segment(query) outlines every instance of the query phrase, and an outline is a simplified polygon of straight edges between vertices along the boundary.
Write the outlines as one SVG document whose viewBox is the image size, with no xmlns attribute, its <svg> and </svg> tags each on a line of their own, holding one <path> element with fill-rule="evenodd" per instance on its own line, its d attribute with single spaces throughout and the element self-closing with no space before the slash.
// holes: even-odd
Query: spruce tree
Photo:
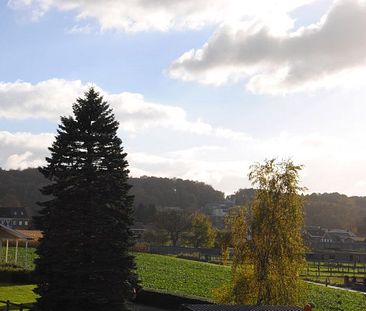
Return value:
<svg viewBox="0 0 366 311">
<path fill-rule="evenodd" d="M 106 311 L 125 310 L 124 303 L 136 281 L 134 259 L 128 252 L 132 236 L 130 229 L 132 222 L 132 207 L 133 197 L 128 194 L 129 188 L 127 163 L 121 140 L 117 136 L 118 124 L 109 106 L 92 87 L 85 94 L 85 98 L 78 98 L 73 106 L 73 116 L 61 117 L 61 122 L 54 142 L 50 148 L 51 156 L 46 158 L 47 164 L 39 170 L 51 183 L 40 191 L 45 195 L 49 195 L 50 200 L 40 203 L 43 208 L 37 222 L 43 232 L 43 237 L 38 248 L 35 273 L 37 284 L 35 291 L 40 296 L 37 300 L 36 309 L 46 311 L 101 310 Z"/>
</svg>

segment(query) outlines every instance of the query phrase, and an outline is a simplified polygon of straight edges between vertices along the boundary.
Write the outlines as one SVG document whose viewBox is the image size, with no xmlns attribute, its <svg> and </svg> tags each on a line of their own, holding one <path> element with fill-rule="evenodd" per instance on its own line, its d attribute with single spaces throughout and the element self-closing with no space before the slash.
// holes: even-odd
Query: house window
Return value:
<svg viewBox="0 0 366 311">
<path fill-rule="evenodd" d="M 22 221 L 19 221 L 19 225 L 22 225 Z"/>
<path fill-rule="evenodd" d="M 28 221 L 24 221 L 24 223 L 27 227 L 28 224 Z"/>
</svg>

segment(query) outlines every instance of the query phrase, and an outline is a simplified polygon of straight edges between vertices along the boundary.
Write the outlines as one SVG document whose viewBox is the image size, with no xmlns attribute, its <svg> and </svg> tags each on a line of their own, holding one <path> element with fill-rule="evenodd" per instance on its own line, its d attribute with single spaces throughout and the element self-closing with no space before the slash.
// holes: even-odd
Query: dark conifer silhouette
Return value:
<svg viewBox="0 0 366 311">
<path fill-rule="evenodd" d="M 134 259 L 128 252 L 128 248 L 131 244 L 132 205 L 133 197 L 129 195 L 128 173 L 126 157 L 117 134 L 118 124 L 109 106 L 92 87 L 83 98 L 78 98 L 73 106 L 74 117 L 62 117 L 55 141 L 50 149 L 51 157 L 46 159 L 48 164 L 39 170 L 51 183 L 42 189 L 43 194 L 53 196 L 50 200 L 40 203 L 43 208 L 37 221 L 44 234 L 37 251 L 39 257 L 36 261 L 35 273 L 37 280 L 37 286 L 35 290 L 40 296 L 37 300 L 36 309 L 44 311 L 125 310 L 124 302 L 136 282 Z"/>
</svg>

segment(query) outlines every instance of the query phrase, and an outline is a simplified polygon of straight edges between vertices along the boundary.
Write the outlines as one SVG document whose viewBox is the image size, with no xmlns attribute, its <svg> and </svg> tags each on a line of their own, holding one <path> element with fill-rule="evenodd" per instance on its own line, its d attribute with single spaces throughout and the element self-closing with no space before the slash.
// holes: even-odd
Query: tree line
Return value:
<svg viewBox="0 0 366 311">
<path fill-rule="evenodd" d="M 216 190 L 211 186 L 204 183 L 176 178 L 145 177 L 130 178 L 129 182 L 132 186 L 131 193 L 135 198 L 133 206 L 135 221 L 147 224 L 152 223 L 156 217 L 158 207 L 179 207 L 191 213 L 199 210 L 208 203 L 217 202 L 223 202 L 225 198 L 224 193 Z M 338 228 L 350 230 L 360 235 L 366 235 L 366 197 L 354 196 L 350 197 L 337 193 L 314 193 L 309 195 L 304 195 L 305 224 L 321 226 L 327 228 Z M 29 215 L 37 215 L 40 208 L 36 203 L 44 199 L 39 190 L 49 182 L 34 168 L 23 170 L 0 170 L 0 207 L 26 207 Z M 240 189 L 233 194 L 226 197 L 240 206 L 248 206 L 252 201 L 255 195 L 255 189 Z"/>
<path fill-rule="evenodd" d="M 224 193 L 213 188 L 213 187 L 202 182 L 172 178 L 150 177 L 145 176 L 137 178 L 130 177 L 128 182 L 132 187 L 130 192 L 134 197 L 134 206 L 137 211 L 138 216 L 141 220 L 141 214 L 145 214 L 145 210 L 153 207 L 178 207 L 190 211 L 194 211 L 199 209 L 207 203 L 216 202 L 223 202 L 225 198 Z M 40 208 L 37 202 L 44 200 L 44 197 L 39 190 L 49 183 L 36 168 L 30 168 L 23 170 L 4 170 L 0 168 L 0 207 L 27 207 L 30 215 L 37 215 Z"/>
</svg>

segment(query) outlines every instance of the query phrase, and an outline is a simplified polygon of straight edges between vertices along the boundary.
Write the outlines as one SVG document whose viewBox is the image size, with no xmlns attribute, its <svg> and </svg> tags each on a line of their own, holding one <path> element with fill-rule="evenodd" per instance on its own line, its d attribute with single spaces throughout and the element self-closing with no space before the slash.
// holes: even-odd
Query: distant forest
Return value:
<svg viewBox="0 0 366 311">
<path fill-rule="evenodd" d="M 137 221 L 143 220 L 150 214 L 154 214 L 156 207 L 179 207 L 191 212 L 202 208 L 208 203 L 221 202 L 225 201 L 224 193 L 216 190 L 211 186 L 201 182 L 187 180 L 152 177 L 142 177 L 138 178 L 130 178 L 131 192 L 135 197 L 134 205 L 135 211 L 135 217 Z M 328 228 L 336 228 L 349 229 L 360 235 L 366 235 L 366 197 L 350 197 L 337 193 L 314 194 L 304 195 L 305 209 L 305 220 L 307 225 L 317 225 Z M 38 190 L 47 183 L 37 169 L 15 170 L 8 171 L 0 169 L 0 207 L 17 207 L 24 206 L 30 215 L 36 215 L 40 207 L 35 203 L 45 199 Z M 249 205 L 254 196 L 255 189 L 240 189 L 234 194 L 227 197 L 238 205 Z"/>
<path fill-rule="evenodd" d="M 201 182 L 178 179 L 173 179 L 153 177 L 142 177 L 140 178 L 130 178 L 129 181 L 132 187 L 130 193 L 135 196 L 134 205 L 136 209 L 140 206 L 173 207 L 180 207 L 189 211 L 193 211 L 199 209 L 207 203 L 216 202 L 222 202 L 225 200 L 224 193 L 216 190 L 211 186 Z M 35 215 L 39 210 L 38 202 L 46 199 L 38 190 L 49 182 L 39 173 L 37 169 L 33 168 L 24 170 L 10 170 L 8 171 L 0 169 L 0 207 L 19 207 L 23 206 L 27 208 L 27 212 L 31 215 Z"/>
</svg>

